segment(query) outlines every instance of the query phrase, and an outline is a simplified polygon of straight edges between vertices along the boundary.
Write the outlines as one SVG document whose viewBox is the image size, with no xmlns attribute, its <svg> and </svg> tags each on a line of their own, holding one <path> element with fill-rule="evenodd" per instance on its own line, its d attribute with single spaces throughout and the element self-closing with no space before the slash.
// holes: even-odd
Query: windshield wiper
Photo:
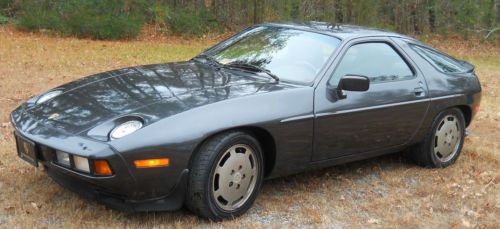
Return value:
<svg viewBox="0 0 500 229">
<path fill-rule="evenodd" d="M 232 68 L 236 68 L 253 71 L 257 72 L 261 72 L 265 73 L 271 77 L 276 81 L 279 81 L 279 77 L 274 74 L 269 70 L 265 68 L 255 65 L 247 63 L 237 62 L 232 62 L 230 63 L 224 65 L 224 66 Z"/>
<path fill-rule="evenodd" d="M 223 65 L 219 62 L 213 57 L 209 55 L 205 54 L 201 54 L 197 56 L 192 59 L 197 59 L 201 58 L 206 60 L 218 66 Z"/>
</svg>

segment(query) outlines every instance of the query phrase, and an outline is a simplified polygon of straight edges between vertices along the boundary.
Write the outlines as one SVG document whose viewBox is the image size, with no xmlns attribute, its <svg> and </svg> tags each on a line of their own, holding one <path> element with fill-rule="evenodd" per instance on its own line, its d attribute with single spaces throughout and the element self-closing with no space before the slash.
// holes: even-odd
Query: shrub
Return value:
<svg viewBox="0 0 500 229">
<path fill-rule="evenodd" d="M 5 24 L 9 22 L 9 18 L 6 17 L 1 14 L 0 15 L 0 24 Z"/>
<path fill-rule="evenodd" d="M 0 15 L 2 15 L 4 17 L 14 17 L 17 9 L 17 5 L 15 0 L 0 0 Z"/>
<path fill-rule="evenodd" d="M 147 20 L 148 23 L 152 23 L 158 31 L 165 32 L 168 30 L 168 22 L 167 18 L 172 14 L 170 8 L 168 5 L 160 3 L 155 3 L 148 7 L 146 13 L 145 13 Z"/>
<path fill-rule="evenodd" d="M 168 31 L 175 34 L 200 35 L 220 28 L 214 15 L 205 7 L 196 6 L 189 4 L 180 5 L 174 10 L 163 1 L 143 0 L 22 0 L 7 0 L 17 2 L 21 6 L 17 25 L 19 29 L 33 30 L 47 29 L 65 35 L 75 35 L 79 37 L 89 37 L 97 39 L 118 39 L 136 36 L 145 22 L 153 23 L 161 31 Z"/>
<path fill-rule="evenodd" d="M 79 37 L 88 37 L 98 39 L 118 39 L 136 36 L 139 32 L 144 22 L 141 15 L 136 11 L 134 6 L 142 2 L 141 0 L 88 0 L 84 1 L 74 0 L 23 0 L 21 4 L 21 12 L 17 26 L 22 29 L 31 30 L 47 29 L 55 31 L 65 35 L 75 35 Z"/>
<path fill-rule="evenodd" d="M 0 0 L 0 10 L 4 10 L 8 8 L 13 2 L 13 0 Z"/>
<path fill-rule="evenodd" d="M 203 34 L 214 30 L 218 28 L 218 24 L 214 15 L 209 12 L 205 7 L 198 8 L 192 7 L 184 7 L 173 12 L 166 18 L 167 22 L 170 26 L 170 30 L 175 34 L 183 34 L 196 35 L 198 36 Z"/>
<path fill-rule="evenodd" d="M 27 4 L 22 7 L 21 15 L 18 19 L 17 27 L 21 29 L 29 30 L 50 29 L 64 33 L 67 33 L 67 28 L 62 17 L 55 11 L 48 10 L 40 8 L 33 7 L 29 4 Z"/>
</svg>

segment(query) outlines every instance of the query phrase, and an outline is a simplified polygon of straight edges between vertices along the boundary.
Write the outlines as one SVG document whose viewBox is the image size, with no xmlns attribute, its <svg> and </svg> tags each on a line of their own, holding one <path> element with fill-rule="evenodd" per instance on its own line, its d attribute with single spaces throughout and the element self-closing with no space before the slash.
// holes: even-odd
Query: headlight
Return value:
<svg viewBox="0 0 500 229">
<path fill-rule="evenodd" d="M 121 124 L 113 129 L 110 134 L 110 138 L 113 139 L 118 139 L 130 134 L 138 130 L 143 126 L 142 122 L 135 120 L 131 120 L 133 121 L 128 121 L 124 123 Z"/>
<path fill-rule="evenodd" d="M 52 91 L 48 92 L 41 96 L 40 97 L 36 102 L 36 104 L 40 104 L 45 102 L 61 94 L 63 92 L 60 90 L 54 90 L 56 91 Z"/>
</svg>

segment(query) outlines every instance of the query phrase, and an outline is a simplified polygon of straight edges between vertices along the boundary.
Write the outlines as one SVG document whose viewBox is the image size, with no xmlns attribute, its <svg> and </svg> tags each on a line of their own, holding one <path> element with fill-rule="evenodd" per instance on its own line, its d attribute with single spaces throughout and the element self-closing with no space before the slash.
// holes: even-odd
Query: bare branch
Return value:
<svg viewBox="0 0 500 229">
<path fill-rule="evenodd" d="M 488 39 L 489 36 L 495 32 L 495 31 L 500 30 L 500 27 L 496 27 L 498 28 L 495 28 L 489 31 L 487 35 L 486 35 L 484 39 Z"/>
</svg>

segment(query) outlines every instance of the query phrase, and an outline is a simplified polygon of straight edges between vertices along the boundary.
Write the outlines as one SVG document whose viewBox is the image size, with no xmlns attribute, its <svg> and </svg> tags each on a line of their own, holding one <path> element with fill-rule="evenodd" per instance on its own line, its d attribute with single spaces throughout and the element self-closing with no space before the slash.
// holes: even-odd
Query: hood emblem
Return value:
<svg viewBox="0 0 500 229">
<path fill-rule="evenodd" d="M 51 114 L 48 118 L 49 120 L 53 120 L 57 118 L 58 116 L 59 118 L 59 113 L 55 113 Z"/>
</svg>

